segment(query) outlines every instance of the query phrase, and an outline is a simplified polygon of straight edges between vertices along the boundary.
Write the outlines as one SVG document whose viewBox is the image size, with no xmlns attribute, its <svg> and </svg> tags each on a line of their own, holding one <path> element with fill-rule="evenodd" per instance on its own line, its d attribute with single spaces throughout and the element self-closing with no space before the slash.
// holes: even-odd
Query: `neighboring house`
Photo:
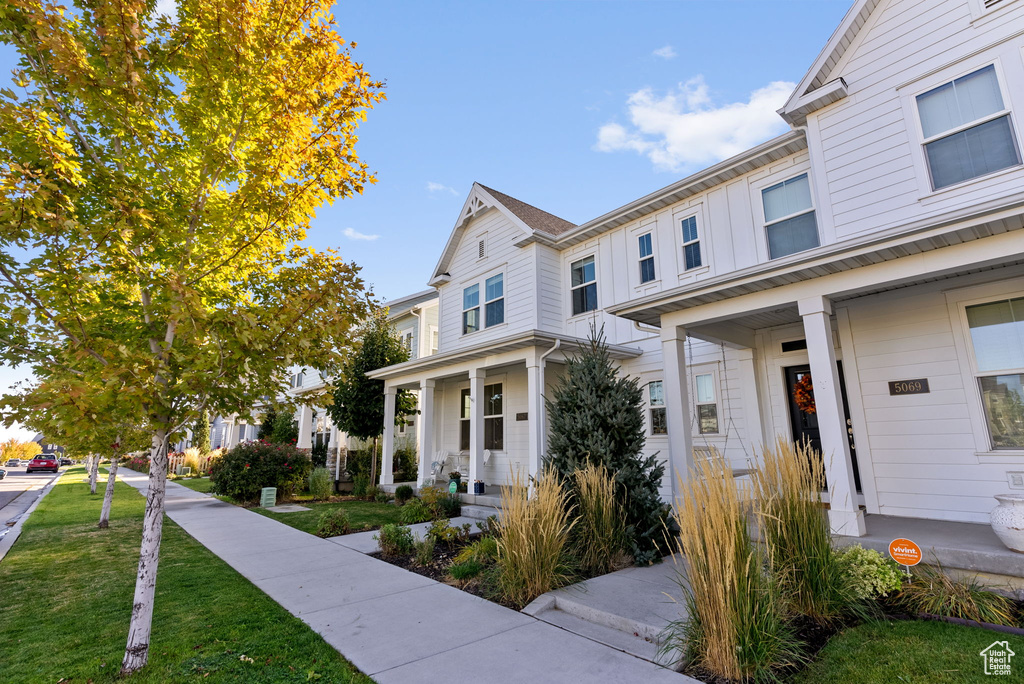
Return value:
<svg viewBox="0 0 1024 684">
<path fill-rule="evenodd" d="M 715 446 L 740 469 L 760 444 L 807 438 L 825 453 L 832 525 L 841 534 L 864 535 L 865 513 L 987 523 L 994 495 L 1016 486 L 1024 469 L 1024 120 L 1024 0 L 858 0 L 780 112 L 792 131 L 578 226 L 480 184 L 474 184 L 429 283 L 439 294 L 439 353 L 377 371 L 391 395 L 399 388 L 420 390 L 420 481 L 427 479 L 430 462 L 450 454 L 474 480 L 503 484 L 511 470 L 536 474 L 546 444 L 542 401 L 592 324 L 603 325 L 611 350 L 624 372 L 641 379 L 647 403 L 648 453 L 658 452 L 669 464 L 662 495 L 668 500 L 698 453 Z M 793 397 L 808 372 L 813 378 L 814 413 Z M 385 421 L 385 446 L 392 447 L 396 431 Z M 382 483 L 392 478 L 385 459 Z"/>
<path fill-rule="evenodd" d="M 43 433 L 37 433 L 31 440 L 39 444 L 42 451 L 41 453 L 54 454 L 61 456 L 65 455 L 65 448 L 62 446 L 54 443 L 48 442 Z"/>
</svg>

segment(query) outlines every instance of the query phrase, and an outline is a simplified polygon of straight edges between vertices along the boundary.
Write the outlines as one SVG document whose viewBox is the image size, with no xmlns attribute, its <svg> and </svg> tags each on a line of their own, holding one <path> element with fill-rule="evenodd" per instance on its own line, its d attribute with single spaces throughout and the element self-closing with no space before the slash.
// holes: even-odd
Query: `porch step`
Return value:
<svg viewBox="0 0 1024 684">
<path fill-rule="evenodd" d="M 551 607 L 534 614 L 536 618 L 575 634 L 584 637 L 647 661 L 662 664 L 659 659 L 659 644 L 654 637 L 646 636 L 640 631 L 627 631 L 587 620 L 555 607 Z"/>
<path fill-rule="evenodd" d="M 462 507 L 462 516 L 479 520 L 485 520 L 491 516 L 500 517 L 500 509 L 489 506 L 470 504 L 464 504 Z"/>
</svg>

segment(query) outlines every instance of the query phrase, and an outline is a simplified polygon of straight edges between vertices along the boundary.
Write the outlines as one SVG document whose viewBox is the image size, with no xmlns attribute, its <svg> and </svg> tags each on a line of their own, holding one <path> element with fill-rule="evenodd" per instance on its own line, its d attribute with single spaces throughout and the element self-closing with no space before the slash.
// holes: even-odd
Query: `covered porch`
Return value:
<svg viewBox="0 0 1024 684">
<path fill-rule="evenodd" d="M 484 483 L 487 495 L 497 495 L 497 487 L 517 477 L 524 483 L 539 472 L 547 440 L 544 400 L 557 382 L 567 357 L 588 343 L 584 339 L 535 331 L 531 331 L 492 342 L 438 354 L 374 371 L 370 376 L 385 381 L 385 418 L 382 444 L 385 455 L 394 452 L 396 395 L 400 389 L 418 392 L 418 415 L 413 417 L 417 446 L 418 486 L 439 477 L 445 482 L 451 469 L 461 472 L 471 495 L 474 483 Z M 609 345 L 611 356 L 621 360 L 640 356 L 641 350 L 629 346 Z M 391 459 L 383 458 L 379 485 L 394 485 Z"/>
</svg>

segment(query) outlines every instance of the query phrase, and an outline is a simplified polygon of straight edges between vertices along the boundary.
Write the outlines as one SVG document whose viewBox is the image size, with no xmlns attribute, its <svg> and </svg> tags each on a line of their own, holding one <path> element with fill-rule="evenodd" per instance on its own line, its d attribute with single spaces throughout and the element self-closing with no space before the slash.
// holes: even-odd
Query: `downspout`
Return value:
<svg viewBox="0 0 1024 684">
<path fill-rule="evenodd" d="M 416 339 L 417 349 L 415 358 L 419 359 L 422 355 L 422 341 L 423 337 L 421 327 L 422 322 L 420 312 L 419 314 L 420 307 L 415 307 L 410 310 L 410 314 L 417 318 L 416 331 Z"/>
<path fill-rule="evenodd" d="M 653 326 L 641 327 L 646 325 L 641 322 L 634 320 L 633 325 L 638 331 L 650 333 L 655 333 L 660 335 L 661 329 Z"/>
</svg>

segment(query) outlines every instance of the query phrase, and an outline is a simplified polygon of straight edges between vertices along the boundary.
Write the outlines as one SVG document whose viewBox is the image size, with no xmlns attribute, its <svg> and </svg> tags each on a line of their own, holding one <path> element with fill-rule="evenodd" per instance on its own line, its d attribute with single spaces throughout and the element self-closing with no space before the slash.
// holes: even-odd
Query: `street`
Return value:
<svg viewBox="0 0 1024 684">
<path fill-rule="evenodd" d="M 49 472 L 41 472 L 27 473 L 25 466 L 11 468 L 4 467 L 8 474 L 0 483 L 0 529 L 10 520 L 14 518 L 29 506 L 35 498 L 35 492 L 41 489 L 57 475 Z"/>
</svg>

